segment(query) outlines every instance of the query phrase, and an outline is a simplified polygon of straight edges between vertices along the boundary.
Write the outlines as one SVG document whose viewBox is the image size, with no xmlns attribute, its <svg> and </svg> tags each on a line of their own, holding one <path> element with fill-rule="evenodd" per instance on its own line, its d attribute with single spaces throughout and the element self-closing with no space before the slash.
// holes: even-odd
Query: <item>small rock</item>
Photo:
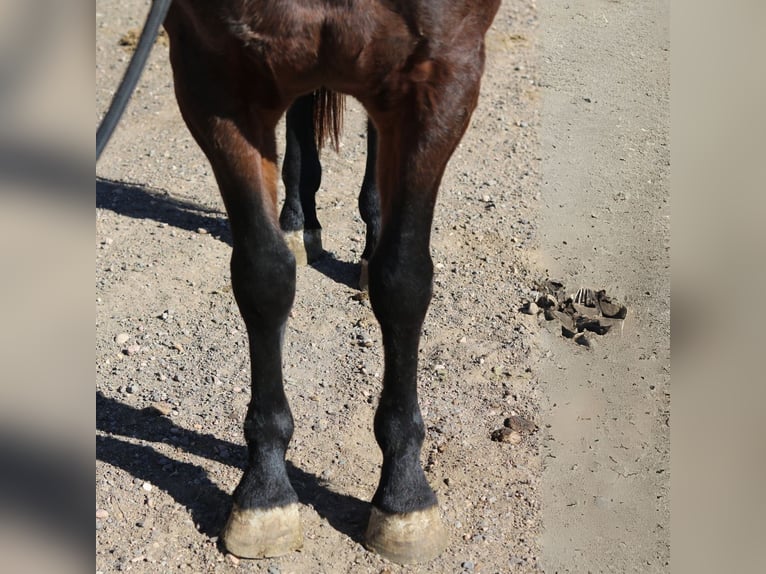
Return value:
<svg viewBox="0 0 766 574">
<path fill-rule="evenodd" d="M 197 233 L 204 235 L 209 233 L 208 230 L 202 227 L 201 227 L 197 229 Z"/>
<path fill-rule="evenodd" d="M 97 509 L 96 512 L 96 518 L 100 520 L 104 520 L 108 518 L 109 516 L 109 512 L 104 509 Z"/>
<path fill-rule="evenodd" d="M 275 565 L 270 565 L 267 570 L 267 574 L 280 574 L 280 569 Z"/>
<path fill-rule="evenodd" d="M 139 387 L 134 384 L 130 384 L 132 385 L 128 385 L 125 389 L 125 392 L 129 394 L 134 394 L 138 391 Z"/>
<path fill-rule="evenodd" d="M 227 558 L 232 564 L 237 565 L 241 562 L 240 561 L 235 555 L 231 554 L 227 554 Z"/>
<path fill-rule="evenodd" d="M 537 300 L 537 305 L 541 308 L 546 310 L 550 309 L 554 309 L 559 304 L 556 298 L 549 294 L 545 294 L 540 296 Z"/>
<path fill-rule="evenodd" d="M 599 311 L 598 307 L 594 306 L 590 306 L 577 303 L 573 303 L 572 306 L 578 315 L 588 318 L 597 318 L 599 315 Z"/>
<path fill-rule="evenodd" d="M 534 423 L 520 416 L 510 416 L 504 420 L 504 426 L 520 433 L 531 433 L 535 431 L 537 427 Z"/>
<path fill-rule="evenodd" d="M 521 309 L 522 313 L 529 315 L 535 315 L 538 313 L 539 309 L 538 305 L 532 301 L 525 301 L 523 304 Z"/>
<path fill-rule="evenodd" d="M 604 296 L 598 300 L 598 306 L 602 314 L 606 317 L 624 319 L 627 314 L 627 307 L 612 302 L 605 296 Z"/>
<path fill-rule="evenodd" d="M 158 401 L 153 403 L 152 403 L 150 408 L 156 412 L 161 415 L 168 416 L 172 413 L 172 405 L 166 402 L 162 401 Z"/>
<path fill-rule="evenodd" d="M 119 333 L 115 338 L 115 343 L 120 346 L 125 344 L 130 338 L 130 335 L 126 333 Z"/>
<path fill-rule="evenodd" d="M 593 342 L 592 338 L 585 333 L 580 333 L 574 336 L 574 341 L 578 344 L 583 346 L 587 348 L 593 348 Z"/>
<path fill-rule="evenodd" d="M 129 356 L 131 356 L 137 354 L 141 349 L 140 345 L 135 344 L 130 346 L 123 350 L 123 353 Z"/>
<path fill-rule="evenodd" d="M 151 483 L 147 482 L 144 482 L 142 485 L 142 489 L 147 492 L 151 492 L 152 488 L 153 488 Z"/>
<path fill-rule="evenodd" d="M 517 444 L 521 442 L 522 438 L 521 434 L 517 431 L 504 427 L 496 430 L 492 432 L 491 437 L 492 440 L 498 442 L 514 444 Z"/>
<path fill-rule="evenodd" d="M 461 563 L 461 567 L 466 571 L 469 572 L 473 572 L 475 568 L 475 567 L 474 563 L 470 561 L 465 561 Z"/>
</svg>

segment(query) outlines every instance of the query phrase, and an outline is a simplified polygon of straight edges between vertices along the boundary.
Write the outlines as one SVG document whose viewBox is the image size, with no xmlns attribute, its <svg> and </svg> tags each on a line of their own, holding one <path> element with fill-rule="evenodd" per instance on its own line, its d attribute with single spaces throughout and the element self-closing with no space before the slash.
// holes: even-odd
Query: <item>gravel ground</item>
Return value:
<svg viewBox="0 0 766 574">
<path fill-rule="evenodd" d="M 434 294 L 421 341 L 419 372 L 421 408 L 428 428 L 422 458 L 451 530 L 451 543 L 443 555 L 427 566 L 399 567 L 363 549 L 360 542 L 382 459 L 371 430 L 383 366 L 380 334 L 367 300 L 354 288 L 365 232 L 355 204 L 365 162 L 364 113 L 351 100 L 340 154 L 323 153 L 324 176 L 318 200 L 327 256 L 312 266 L 299 268 L 296 302 L 285 338 L 285 387 L 297 426 L 288 454 L 290 477 L 299 495 L 306 542 L 302 551 L 269 561 L 237 560 L 220 551 L 216 541 L 245 461 L 242 421 L 249 395 L 249 360 L 244 327 L 231 292 L 229 272 L 230 233 L 211 170 L 182 122 L 174 99 L 166 45 L 161 38 L 118 130 L 97 167 L 96 252 L 96 369 L 97 375 L 96 570 L 103 572 L 441 572 L 534 572 L 543 570 L 542 521 L 559 514 L 558 501 L 544 508 L 564 471 L 553 468 L 544 491 L 543 461 L 557 456 L 546 356 L 554 344 L 562 344 L 558 365 L 589 352 L 550 334 L 542 315 L 521 313 L 525 300 L 536 299 L 548 272 L 560 271 L 542 263 L 543 213 L 546 209 L 541 122 L 545 81 L 541 81 L 538 9 L 533 0 L 504 2 L 487 39 L 487 65 L 478 110 L 445 175 L 435 217 L 431 251 L 436 268 Z M 96 1 L 96 120 L 103 115 L 131 53 L 120 40 L 143 24 L 147 1 Z M 532 423 L 503 434 L 508 440 L 491 440 L 507 418 L 516 416 Z M 667 436 L 650 427 L 644 441 L 665 448 Z M 576 290 L 580 278 L 555 277 Z M 605 558 L 595 570 L 611 570 Z M 647 494 L 665 483 L 645 485 Z"/>
</svg>

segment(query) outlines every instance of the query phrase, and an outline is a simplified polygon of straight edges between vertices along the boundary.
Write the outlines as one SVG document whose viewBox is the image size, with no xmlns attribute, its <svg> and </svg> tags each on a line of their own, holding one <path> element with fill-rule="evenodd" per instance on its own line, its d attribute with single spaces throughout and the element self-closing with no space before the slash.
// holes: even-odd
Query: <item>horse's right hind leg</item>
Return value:
<svg viewBox="0 0 766 574">
<path fill-rule="evenodd" d="M 286 145 L 282 171 L 282 176 L 285 187 L 285 201 L 279 219 L 288 246 L 295 256 L 297 264 L 307 264 L 319 259 L 323 252 L 321 236 L 321 226 L 317 218 L 315 197 L 321 181 L 321 167 L 316 142 L 313 116 L 315 101 L 314 93 L 297 98 L 286 114 Z"/>
</svg>

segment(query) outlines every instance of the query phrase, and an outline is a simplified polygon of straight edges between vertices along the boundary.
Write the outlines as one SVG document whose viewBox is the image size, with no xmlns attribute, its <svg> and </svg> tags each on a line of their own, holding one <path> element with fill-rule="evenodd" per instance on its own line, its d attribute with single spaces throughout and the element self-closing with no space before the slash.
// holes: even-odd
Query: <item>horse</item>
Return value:
<svg viewBox="0 0 766 574">
<path fill-rule="evenodd" d="M 220 538 L 227 551 L 243 559 L 278 556 L 300 548 L 302 540 L 298 498 L 287 476 L 285 453 L 295 426 L 282 383 L 282 338 L 295 295 L 296 259 L 284 237 L 277 208 L 277 156 L 275 127 L 295 100 L 318 89 L 355 97 L 363 105 L 375 130 L 375 183 L 380 218 L 367 258 L 369 300 L 382 333 L 385 374 L 372 428 L 384 457 L 365 535 L 366 547 L 397 563 L 429 562 L 446 548 L 448 532 L 419 459 L 425 431 L 417 396 L 417 357 L 422 326 L 432 295 L 433 264 L 430 255 L 430 235 L 437 193 L 446 165 L 467 127 L 477 104 L 485 57 L 484 37 L 498 10 L 499 0 L 224 0 L 174 0 L 165 19 L 176 98 L 185 123 L 212 166 L 232 230 L 231 276 L 233 293 L 247 329 L 251 362 L 251 398 L 243 424 L 248 453 L 247 466 L 233 494 L 232 510 Z M 307 229 L 319 229 L 308 211 Z"/>
<path fill-rule="evenodd" d="M 321 165 L 319 159 L 319 150 L 329 138 L 335 150 L 339 151 L 338 135 L 341 130 L 344 101 L 342 96 L 320 89 L 296 99 L 286 113 L 286 144 L 282 172 L 282 178 L 285 188 L 285 200 L 280 214 L 279 221 L 289 248 L 296 258 L 296 264 L 312 263 L 323 255 L 321 225 L 317 217 L 315 197 L 321 181 Z M 377 134 L 373 122 L 368 118 L 366 127 L 367 143 L 366 165 L 358 200 L 359 211 L 366 228 L 365 246 L 361 257 L 359 286 L 364 291 L 368 283 L 367 266 L 380 232 L 380 209 L 376 182 Z"/>
</svg>

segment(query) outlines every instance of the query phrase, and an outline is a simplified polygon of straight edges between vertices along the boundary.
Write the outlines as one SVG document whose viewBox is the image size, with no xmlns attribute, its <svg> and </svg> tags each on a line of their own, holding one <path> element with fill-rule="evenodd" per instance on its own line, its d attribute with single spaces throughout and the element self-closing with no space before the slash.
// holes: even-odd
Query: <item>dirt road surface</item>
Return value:
<svg viewBox="0 0 766 574">
<path fill-rule="evenodd" d="M 601 0 L 550 4 L 527 1 L 505 1 L 487 38 L 488 59 L 479 107 L 445 174 L 434 223 L 432 254 L 436 267 L 434 295 L 423 333 L 419 369 L 421 408 L 428 428 L 422 458 L 452 534 L 446 553 L 429 565 L 401 567 L 368 552 L 360 545 L 381 459 L 371 428 L 383 369 L 380 336 L 368 302 L 355 289 L 364 231 L 355 203 L 365 162 L 364 113 L 351 102 L 340 154 L 323 153 L 324 178 L 318 199 L 327 256 L 313 266 L 299 268 L 296 302 L 285 338 L 285 380 L 297 428 L 288 453 L 290 477 L 300 497 L 306 539 L 302 551 L 267 561 L 239 561 L 218 550 L 217 538 L 245 460 L 242 421 L 250 392 L 245 331 L 230 290 L 230 233 L 210 168 L 183 124 L 174 99 L 166 45 L 161 37 L 122 123 L 97 167 L 96 256 L 97 487 L 96 570 L 102 572 L 371 572 L 666 572 L 669 553 L 668 482 L 669 478 L 668 63 L 667 2 L 634 4 Z M 629 308 L 627 318 L 605 335 L 589 334 L 590 348 L 563 337 L 560 322 L 520 311 L 526 301 L 538 299 L 546 279 L 558 280 L 572 294 L 582 287 L 601 289 Z M 131 53 L 130 34 L 141 29 L 148 2 L 100 0 L 96 4 L 96 121 L 103 115 Z M 513 415 L 531 422 L 514 442 L 493 442 L 491 434 Z"/>
</svg>

